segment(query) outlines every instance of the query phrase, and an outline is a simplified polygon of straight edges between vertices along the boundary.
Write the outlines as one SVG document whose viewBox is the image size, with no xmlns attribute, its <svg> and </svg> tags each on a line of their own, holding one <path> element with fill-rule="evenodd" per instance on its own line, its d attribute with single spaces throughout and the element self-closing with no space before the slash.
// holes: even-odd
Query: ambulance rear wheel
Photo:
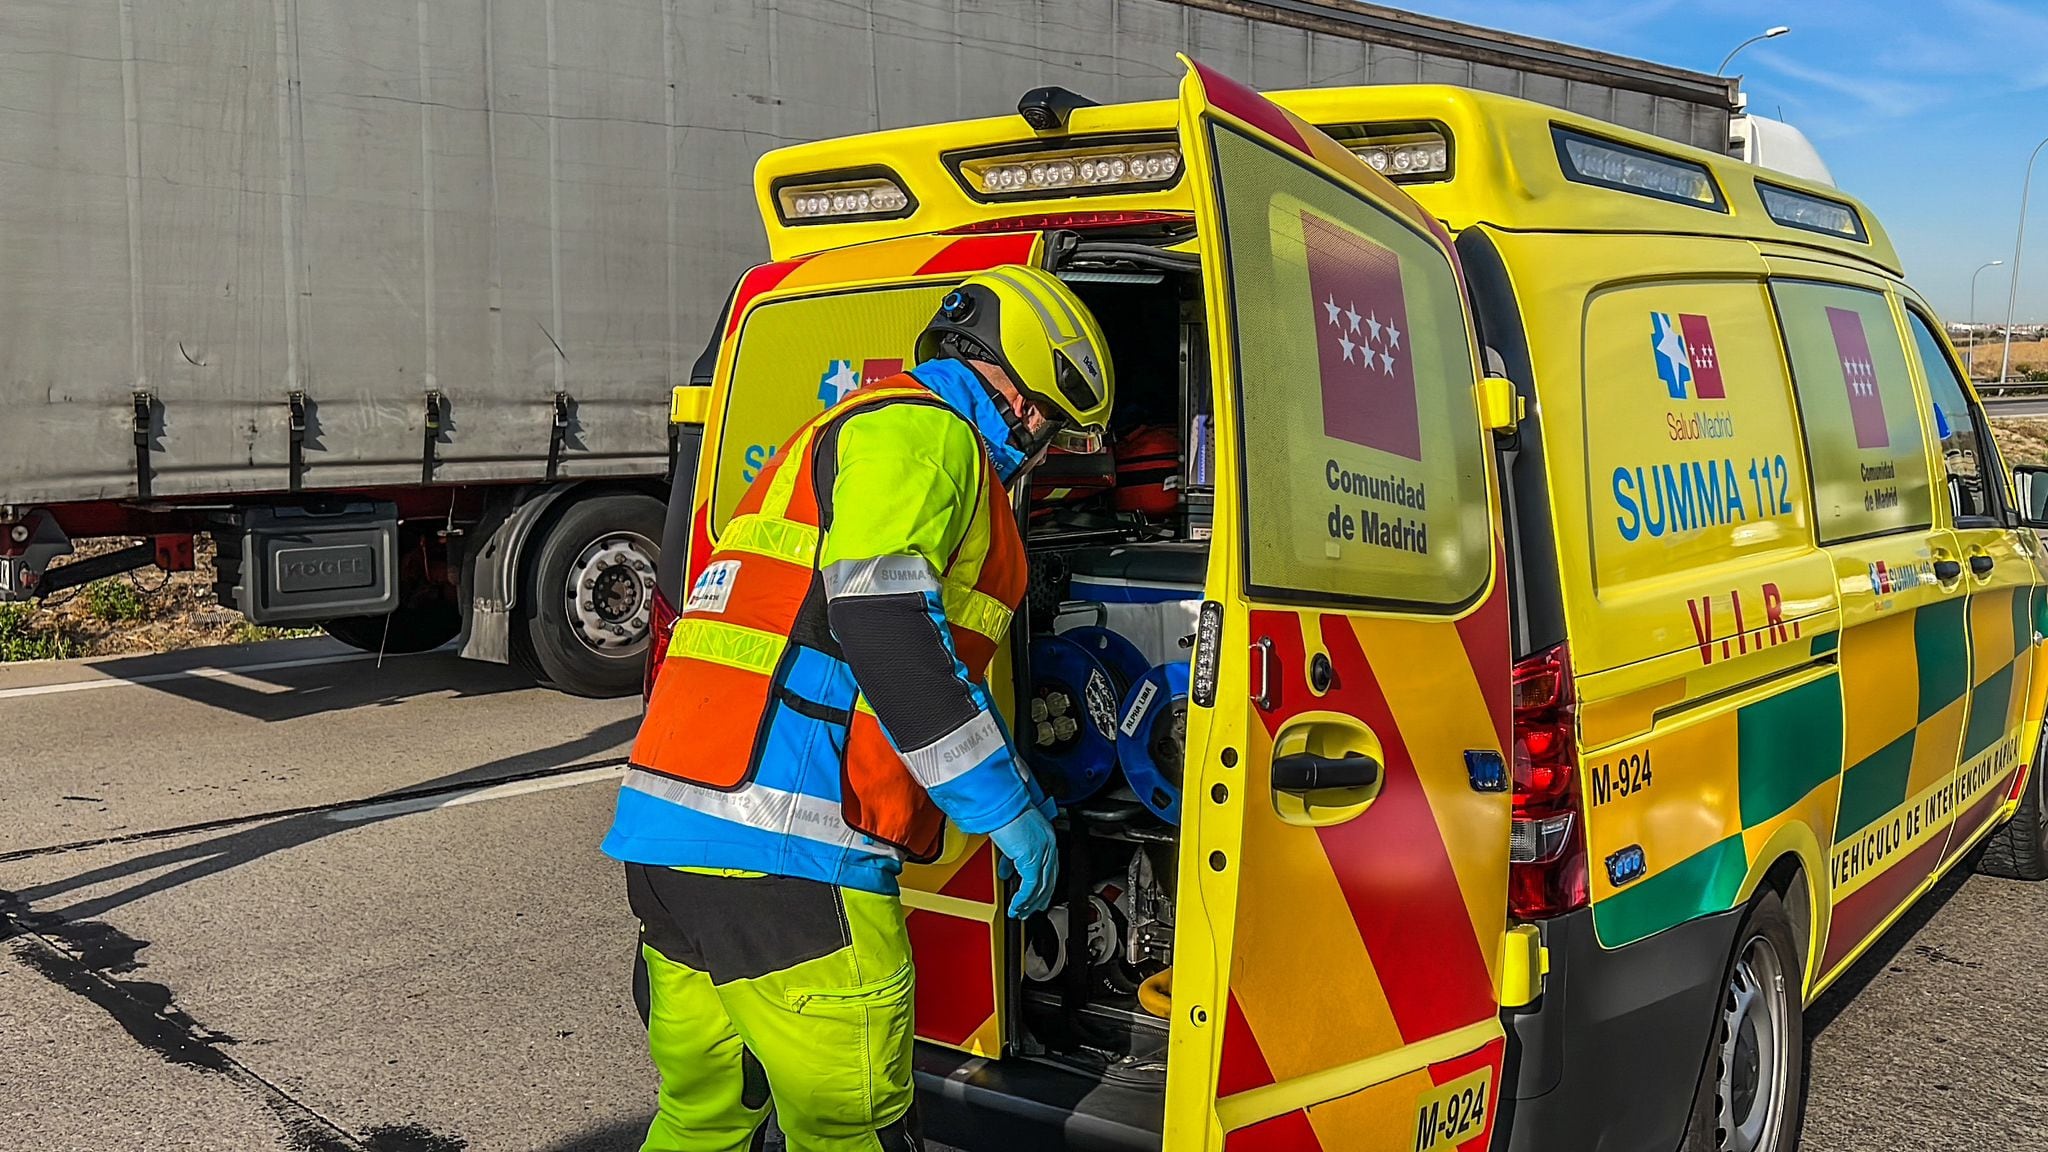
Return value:
<svg viewBox="0 0 2048 1152">
<path fill-rule="evenodd" d="M 642 493 L 613 492 L 582 499 L 560 512 L 528 559 L 519 601 L 521 620 L 515 630 L 513 656 L 530 673 L 565 693 L 590 697 L 618 697 L 638 691 L 643 683 L 659 547 L 666 511 L 663 502 Z"/>
<path fill-rule="evenodd" d="M 2033 881 L 2048 879 L 2048 803 L 2048 769 L 2038 751 L 2029 768 L 2029 776 L 2021 795 L 2019 805 L 2012 819 L 1991 834 L 1977 863 L 1978 871 L 2000 877 Z M 2042 750 L 2048 752 L 2048 731 L 2044 731 Z"/>
<path fill-rule="evenodd" d="M 1686 1152 L 1790 1152 L 1797 1147 L 1804 1109 L 1804 1046 L 1801 982 L 1802 963 L 1784 901 L 1775 890 L 1765 889 L 1752 901 L 1738 933 L 1716 1009 L 1705 1071 L 1687 1132 Z"/>
</svg>

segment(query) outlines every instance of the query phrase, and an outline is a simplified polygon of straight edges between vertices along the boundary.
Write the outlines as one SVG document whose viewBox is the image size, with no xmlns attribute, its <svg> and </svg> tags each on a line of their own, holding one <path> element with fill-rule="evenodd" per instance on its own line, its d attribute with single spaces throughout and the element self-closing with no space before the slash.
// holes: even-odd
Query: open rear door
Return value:
<svg viewBox="0 0 2048 1152">
<path fill-rule="evenodd" d="M 1509 722 L 1509 649 L 1490 447 L 1479 414 L 1477 357 L 1456 262 L 1444 231 L 1405 195 L 1323 134 L 1237 83 L 1191 62 L 1181 90 L 1180 134 L 1198 204 L 1213 371 L 1217 469 L 1215 528 L 1191 692 L 1165 1138 L 1168 1152 L 1258 1149 L 1484 1149 L 1492 1129 L 1504 1044 L 1496 991 L 1505 927 L 1510 809 L 1503 755 Z"/>
</svg>

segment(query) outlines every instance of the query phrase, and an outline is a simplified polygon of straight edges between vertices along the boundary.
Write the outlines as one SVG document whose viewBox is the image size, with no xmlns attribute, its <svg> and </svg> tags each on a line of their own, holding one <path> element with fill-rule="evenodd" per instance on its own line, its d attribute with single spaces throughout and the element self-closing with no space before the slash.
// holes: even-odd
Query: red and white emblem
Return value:
<svg viewBox="0 0 2048 1152">
<path fill-rule="evenodd" d="M 1826 311 L 1838 355 L 1859 448 L 1867 449 L 1889 447 L 1889 436 L 1877 374 L 1860 314 L 1852 310 L 1828 307 Z"/>
<path fill-rule="evenodd" d="M 1421 449 L 1416 390 L 1399 260 L 1392 251 L 1306 211 L 1301 215 L 1316 328 L 1325 435 L 1420 461 Z"/>
</svg>

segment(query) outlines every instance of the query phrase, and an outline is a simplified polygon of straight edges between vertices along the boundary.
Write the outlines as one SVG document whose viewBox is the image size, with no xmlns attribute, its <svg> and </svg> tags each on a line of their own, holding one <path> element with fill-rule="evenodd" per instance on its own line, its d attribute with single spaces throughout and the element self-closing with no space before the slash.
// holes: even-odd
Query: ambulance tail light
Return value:
<svg viewBox="0 0 2048 1152">
<path fill-rule="evenodd" d="M 1574 725 L 1575 705 L 1567 648 L 1561 644 L 1520 661 L 1513 669 L 1513 749 L 1509 903 L 1512 915 L 1521 920 L 1546 919 L 1588 904 L 1587 858 L 1577 769 Z"/>
<path fill-rule="evenodd" d="M 643 699 L 651 698 L 657 676 L 668 653 L 668 649 L 680 615 L 658 586 L 654 590 L 651 608 L 650 631 L 650 644 L 643 687 Z"/>
</svg>

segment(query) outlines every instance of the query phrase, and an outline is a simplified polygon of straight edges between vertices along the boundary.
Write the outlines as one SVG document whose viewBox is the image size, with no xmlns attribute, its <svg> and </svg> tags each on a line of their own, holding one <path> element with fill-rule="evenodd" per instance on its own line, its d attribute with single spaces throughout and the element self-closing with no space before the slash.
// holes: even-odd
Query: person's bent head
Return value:
<svg viewBox="0 0 2048 1152">
<path fill-rule="evenodd" d="M 952 359 L 967 363 L 989 389 L 1009 427 L 1011 444 L 1033 463 L 1055 442 L 1082 451 L 1098 449 L 1114 401 L 1114 371 L 1103 334 L 1085 305 L 1054 274 L 1035 267 L 1005 266 L 972 276 L 947 296 L 917 343 L 917 360 Z"/>
</svg>

